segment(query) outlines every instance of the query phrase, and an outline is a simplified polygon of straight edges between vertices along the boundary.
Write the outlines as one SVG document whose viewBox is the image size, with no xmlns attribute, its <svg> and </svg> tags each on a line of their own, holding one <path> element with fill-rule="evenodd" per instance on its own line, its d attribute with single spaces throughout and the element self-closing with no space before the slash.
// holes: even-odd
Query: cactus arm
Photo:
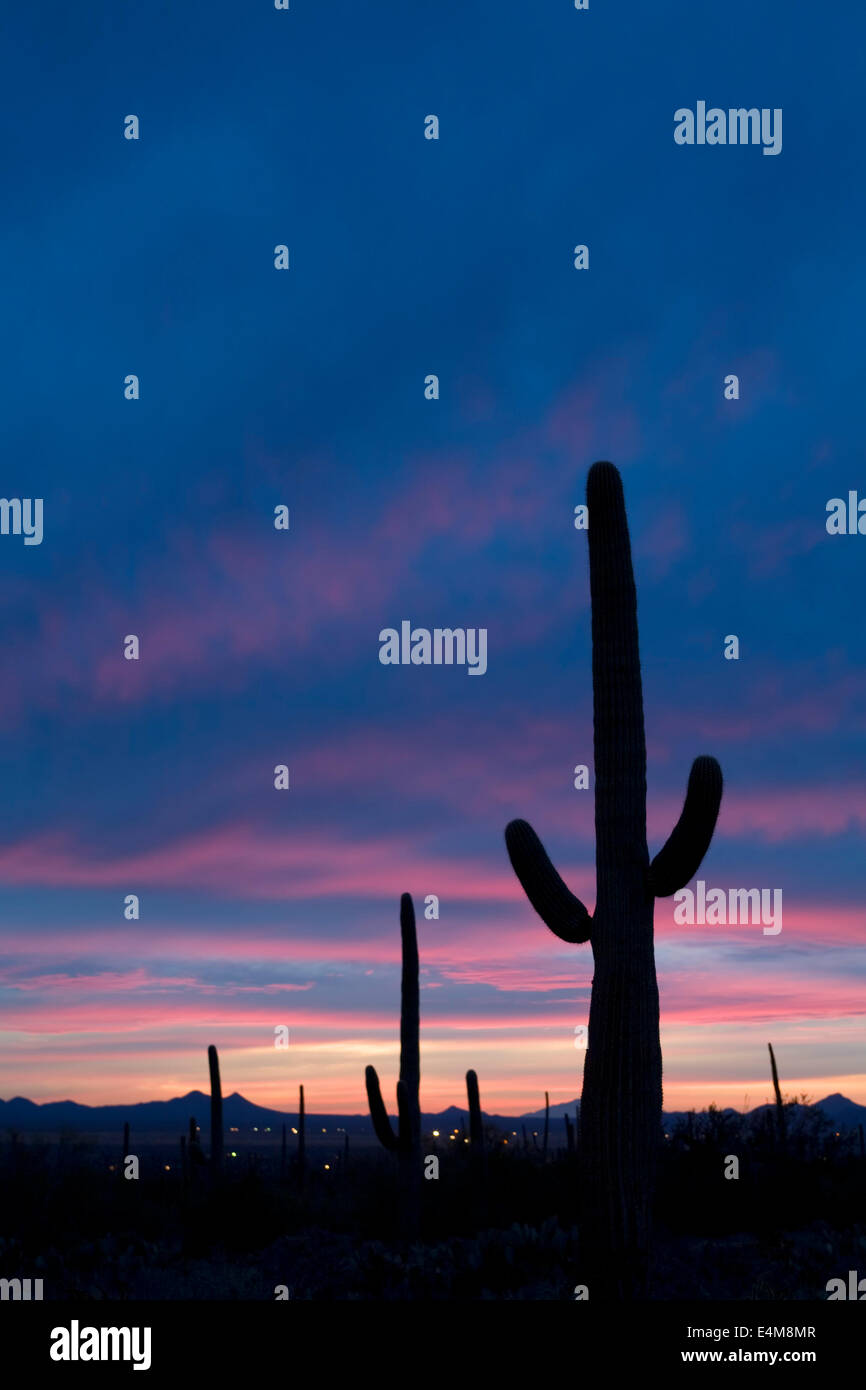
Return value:
<svg viewBox="0 0 866 1390">
<path fill-rule="evenodd" d="M 709 847 L 719 813 L 723 784 L 721 768 L 714 757 L 701 756 L 693 762 L 682 812 L 672 833 L 649 867 L 647 881 L 649 892 L 656 897 L 668 897 L 686 885 L 697 871 Z"/>
<path fill-rule="evenodd" d="M 382 1145 L 389 1151 L 396 1151 L 399 1143 L 398 1138 L 393 1133 L 382 1098 L 379 1081 L 375 1068 L 371 1065 L 366 1068 L 365 1074 L 368 1103 L 375 1133 Z"/>
<path fill-rule="evenodd" d="M 505 835 L 508 854 L 515 872 L 532 906 L 548 927 L 558 938 L 570 943 L 584 943 L 590 938 L 592 918 L 582 903 L 567 887 L 554 867 L 535 832 L 525 820 L 514 820 L 506 828 Z"/>
</svg>

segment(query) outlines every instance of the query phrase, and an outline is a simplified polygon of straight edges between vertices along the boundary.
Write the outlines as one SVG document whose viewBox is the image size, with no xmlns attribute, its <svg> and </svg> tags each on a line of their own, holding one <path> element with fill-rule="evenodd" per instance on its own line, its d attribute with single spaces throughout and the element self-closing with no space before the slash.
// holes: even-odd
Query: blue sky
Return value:
<svg viewBox="0 0 866 1390">
<path fill-rule="evenodd" d="M 865 486 L 860 423 L 863 187 L 856 160 L 860 86 L 843 68 L 862 49 L 863 18 L 852 6 L 810 12 L 804 24 L 779 4 L 609 6 L 301 4 L 283 13 L 260 4 L 43 6 L 7 18 L 2 313 L 6 329 L 3 495 L 44 498 L 44 543 L 1 535 L 0 1059 L 7 1093 L 91 1101 L 169 1096 L 203 1083 L 206 1044 L 219 1043 L 228 1087 L 274 1105 L 305 1081 L 312 1108 L 364 1109 L 363 1065 L 396 1075 L 400 892 L 440 894 L 440 921 L 422 923 L 422 1101 L 430 1108 L 459 1099 L 466 1067 L 476 1066 L 489 1108 L 521 1110 L 580 1091 L 573 1027 L 586 1020 L 590 950 L 563 946 L 535 919 L 509 869 L 501 832 L 513 815 L 530 818 L 583 897 L 594 900 L 592 801 L 569 774 L 592 755 L 587 539 L 571 525 L 593 459 L 612 458 L 624 476 L 638 588 L 649 763 L 649 842 L 658 849 L 676 818 L 693 756 L 714 753 L 727 779 L 719 829 L 700 875 L 712 884 L 784 889 L 784 932 L 675 928 L 670 902 L 656 907 L 667 1103 L 759 1103 L 767 1092 L 766 1040 L 774 1040 L 784 1086 L 866 1100 L 863 1066 L 863 762 L 866 703 L 862 609 L 865 538 L 826 535 L 826 501 Z M 380 666 L 377 633 L 406 617 L 419 626 L 486 626 L 488 672 Z M 783 109 L 783 152 L 674 144 L 674 110 L 697 104 Z M 122 920 L 124 893 L 141 893 L 141 922 Z M 289 1053 L 274 1056 L 273 1025 L 291 1025 Z M 141 661 L 123 662 L 122 638 L 140 634 Z M 291 766 L 291 791 L 273 791 L 273 766 Z M 291 507 L 291 531 L 273 531 L 276 504 Z M 740 635 L 740 661 L 722 658 L 727 633 Z M 141 400 L 123 399 L 128 372 L 140 376 Z M 573 269 L 575 244 L 589 245 L 589 271 Z M 140 140 L 122 138 L 127 114 L 140 117 Z M 423 399 L 429 372 L 440 376 L 440 400 Z M 423 139 L 427 114 L 440 117 L 440 140 Z M 279 243 L 290 247 L 290 270 L 273 269 Z M 741 398 L 724 400 L 724 376 L 734 372 Z"/>
</svg>

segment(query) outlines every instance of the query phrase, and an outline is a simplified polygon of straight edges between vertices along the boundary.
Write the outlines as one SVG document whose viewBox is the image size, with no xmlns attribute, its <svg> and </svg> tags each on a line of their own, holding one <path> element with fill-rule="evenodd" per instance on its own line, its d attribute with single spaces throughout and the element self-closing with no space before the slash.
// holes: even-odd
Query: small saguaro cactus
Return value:
<svg viewBox="0 0 866 1390">
<path fill-rule="evenodd" d="M 779 1082 L 777 1067 L 772 1045 L 768 1043 L 771 1065 L 772 1078 L 775 1096 L 776 1112 L 776 1132 L 780 1148 L 784 1148 L 786 1143 L 786 1121 L 784 1107 Z"/>
<path fill-rule="evenodd" d="M 299 1089 L 298 1136 L 298 1148 L 297 1152 L 298 1168 L 298 1183 L 303 1187 L 306 1177 L 306 1133 L 304 1087 L 300 1084 Z"/>
<path fill-rule="evenodd" d="M 189 1120 L 188 1140 L 187 1147 L 191 1170 L 202 1167 L 206 1161 L 201 1148 L 197 1123 L 195 1117 L 191 1116 Z"/>
<path fill-rule="evenodd" d="M 528 822 L 516 819 L 505 829 L 510 861 L 533 907 L 556 936 L 569 943 L 591 942 L 594 969 L 578 1137 L 582 1200 L 581 1243 L 585 1278 L 592 1300 L 642 1298 L 647 1290 L 653 1185 L 661 1133 L 662 1081 L 658 991 L 654 959 L 653 916 L 655 898 L 672 896 L 694 876 L 710 844 L 722 796 L 722 774 L 716 759 L 702 756 L 693 762 L 682 814 L 665 845 L 650 863 L 646 827 L 646 751 L 635 588 L 622 484 L 618 470 L 607 461 L 592 465 L 586 487 L 592 622 L 592 661 L 597 895 L 594 915 L 567 888 Z"/>
<path fill-rule="evenodd" d="M 414 1235 L 418 1227 L 422 1171 L 421 1154 L 419 1006 L 419 960 L 414 909 L 411 896 L 406 892 L 401 896 L 400 913 L 402 956 L 400 1034 L 400 1078 L 397 1085 L 398 1131 L 393 1132 L 382 1097 L 378 1076 L 374 1066 L 367 1066 L 365 1075 L 368 1103 L 375 1133 L 385 1149 L 397 1155 L 399 1160 L 401 1224 L 405 1235 Z"/>
<path fill-rule="evenodd" d="M 477 1075 L 473 1069 L 466 1072 L 466 1082 L 470 1121 L 470 1144 L 473 1149 L 481 1149 L 483 1145 L 483 1130 L 481 1112 L 479 1087 Z"/>
<path fill-rule="evenodd" d="M 217 1050 L 213 1044 L 208 1047 L 208 1057 L 211 1093 L 211 1170 L 215 1175 L 222 1172 L 224 1156 L 223 1110 L 219 1065 Z"/>
<path fill-rule="evenodd" d="M 565 1122 L 567 1151 L 569 1155 L 573 1155 L 574 1151 L 574 1130 L 569 1116 L 566 1112 L 563 1117 Z"/>
</svg>

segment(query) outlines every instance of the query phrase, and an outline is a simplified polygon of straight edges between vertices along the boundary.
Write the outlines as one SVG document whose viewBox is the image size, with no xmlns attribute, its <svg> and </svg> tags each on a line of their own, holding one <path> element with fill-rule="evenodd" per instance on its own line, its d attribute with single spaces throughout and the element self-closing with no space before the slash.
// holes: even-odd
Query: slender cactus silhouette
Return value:
<svg viewBox="0 0 866 1390">
<path fill-rule="evenodd" d="M 385 1149 L 398 1155 L 400 1179 L 400 1218 L 404 1235 L 411 1237 L 417 1233 L 420 1213 L 421 1164 L 419 1000 L 419 962 L 414 908 L 411 896 L 406 892 L 401 896 L 400 913 L 402 956 L 400 1035 L 400 1078 L 397 1086 L 398 1130 L 393 1132 L 382 1097 L 378 1076 L 373 1066 L 368 1066 L 365 1073 L 368 1102 L 375 1133 Z"/>
<path fill-rule="evenodd" d="M 222 1173 L 224 1158 L 223 1107 L 218 1056 L 216 1046 L 210 1045 L 208 1049 L 208 1057 L 211 1093 L 211 1152 L 210 1159 L 212 1175 L 217 1176 Z"/>
<path fill-rule="evenodd" d="M 479 1086 L 477 1075 L 473 1069 L 466 1072 L 466 1081 L 470 1120 L 470 1143 L 473 1151 L 480 1151 L 483 1146 L 483 1130 L 481 1114 Z"/>
<path fill-rule="evenodd" d="M 567 1113 L 563 1116 L 565 1125 L 567 1150 L 569 1155 L 574 1155 L 574 1133 L 572 1124 L 569 1116 Z"/>
<path fill-rule="evenodd" d="M 299 1085 L 298 1141 L 297 1157 L 298 1163 L 298 1181 L 300 1188 L 304 1187 L 306 1180 L 306 1131 L 304 1085 Z"/>
<path fill-rule="evenodd" d="M 479 1223 L 483 1226 L 489 1224 L 490 1212 L 488 1197 L 488 1158 L 482 1117 L 479 1086 L 477 1074 L 473 1069 L 466 1072 L 466 1083 L 469 1108 L 469 1147 L 470 1169 L 473 1176 L 474 1192 L 473 1199 Z"/>
<path fill-rule="evenodd" d="M 779 1145 L 783 1150 L 786 1146 L 786 1120 L 784 1108 L 779 1082 L 777 1067 L 772 1045 L 768 1043 L 771 1065 L 772 1078 L 775 1096 L 776 1112 L 776 1132 Z"/>
<path fill-rule="evenodd" d="M 618 470 L 607 461 L 593 464 L 586 483 L 591 603 L 597 895 L 594 916 L 566 887 L 529 824 L 517 819 L 505 829 L 510 861 L 533 907 L 558 938 L 571 943 L 591 942 L 594 970 L 578 1134 L 583 1210 L 581 1225 L 583 1257 L 591 1299 L 633 1299 L 647 1295 L 654 1178 L 661 1130 L 662 1080 L 658 995 L 653 944 L 653 899 L 672 895 L 690 881 L 708 849 L 718 814 L 722 791 L 722 772 L 715 758 L 698 757 L 692 765 L 683 811 L 666 844 L 650 863 L 646 835 L 646 752 L 635 589 L 622 483 Z"/>
</svg>

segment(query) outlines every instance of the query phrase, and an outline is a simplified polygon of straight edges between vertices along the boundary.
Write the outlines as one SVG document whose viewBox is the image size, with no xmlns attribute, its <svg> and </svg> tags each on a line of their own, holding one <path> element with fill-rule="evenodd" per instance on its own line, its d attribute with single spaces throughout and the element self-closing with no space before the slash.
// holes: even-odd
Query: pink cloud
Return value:
<svg viewBox="0 0 866 1390">
<path fill-rule="evenodd" d="M 456 859 L 425 851 L 418 838 L 379 837 L 363 840 L 325 833 L 273 834 L 242 823 L 196 834 L 144 852 L 116 856 L 110 860 L 92 855 L 65 832 L 49 832 L 0 849 L 0 883 L 21 884 L 120 887 L 132 892 L 131 886 L 193 887 L 208 892 L 258 899 L 302 899 L 356 895 L 399 898 L 407 883 L 435 883 L 439 894 L 466 900 L 515 902 L 522 894 L 503 853 L 503 864 L 494 867 L 482 859 Z"/>
</svg>

